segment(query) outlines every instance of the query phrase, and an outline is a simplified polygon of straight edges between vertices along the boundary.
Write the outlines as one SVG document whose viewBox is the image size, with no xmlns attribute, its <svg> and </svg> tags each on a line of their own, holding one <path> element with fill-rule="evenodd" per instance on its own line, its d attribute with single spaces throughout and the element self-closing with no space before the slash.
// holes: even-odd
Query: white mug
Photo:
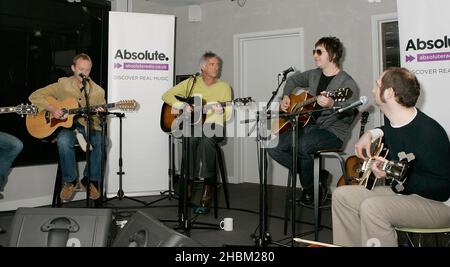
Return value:
<svg viewBox="0 0 450 267">
<path fill-rule="evenodd" d="M 233 218 L 224 218 L 220 223 L 219 225 L 221 229 L 223 229 L 225 231 L 233 231 Z"/>
</svg>

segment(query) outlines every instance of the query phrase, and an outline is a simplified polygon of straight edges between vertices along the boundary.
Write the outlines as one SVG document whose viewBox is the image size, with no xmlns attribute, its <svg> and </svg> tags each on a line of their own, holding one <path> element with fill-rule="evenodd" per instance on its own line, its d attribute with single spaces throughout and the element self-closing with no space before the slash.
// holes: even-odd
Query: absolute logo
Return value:
<svg viewBox="0 0 450 267">
<path fill-rule="evenodd" d="M 125 48 L 124 50 L 118 49 L 115 54 L 114 60 L 115 59 L 127 59 L 138 60 L 159 61 L 167 61 L 170 59 L 163 53 L 161 53 L 156 50 L 157 51 L 151 52 L 150 52 L 146 50 L 144 52 L 140 52 L 128 51 Z"/>
<path fill-rule="evenodd" d="M 416 51 L 421 50 L 426 50 L 441 49 L 450 48 L 450 39 L 446 34 L 442 39 L 428 40 L 422 40 L 419 38 L 415 39 L 409 39 L 406 46 L 406 51 L 412 50 Z M 417 59 L 417 62 L 421 62 L 438 61 L 450 60 L 450 52 L 435 52 L 431 53 L 424 53 L 413 55 L 409 54 L 404 56 L 407 63 L 413 61 Z"/>
<path fill-rule="evenodd" d="M 115 60 L 132 60 L 145 61 L 143 62 L 115 62 L 113 66 L 114 69 L 121 69 L 119 68 L 134 70 L 169 70 L 169 64 L 165 63 L 154 63 L 164 61 L 169 61 L 169 58 L 163 53 L 156 50 L 152 52 L 146 50 L 142 52 L 130 51 L 123 49 L 118 49 L 115 54 L 114 57 Z M 151 63 L 146 63 L 149 61 L 154 61 Z"/>
<path fill-rule="evenodd" d="M 406 47 L 406 51 L 411 50 L 409 49 L 416 50 L 434 49 L 449 48 L 450 46 L 450 38 L 446 36 L 445 35 L 442 39 L 428 40 L 420 40 L 422 39 L 418 38 L 415 40 L 412 39 L 408 40 L 408 42 Z"/>
</svg>

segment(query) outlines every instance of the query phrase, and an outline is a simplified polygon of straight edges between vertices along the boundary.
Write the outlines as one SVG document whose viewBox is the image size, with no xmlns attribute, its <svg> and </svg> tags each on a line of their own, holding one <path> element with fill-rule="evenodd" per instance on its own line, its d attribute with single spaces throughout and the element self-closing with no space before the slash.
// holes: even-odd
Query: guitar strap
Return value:
<svg viewBox="0 0 450 267">
<path fill-rule="evenodd" d="M 197 79 L 197 77 L 195 74 L 192 78 L 192 82 L 191 86 L 189 90 L 189 92 L 186 96 L 186 98 L 190 98 L 192 94 L 193 90 L 193 88 Z M 189 87 L 189 82 L 187 84 Z"/>
</svg>

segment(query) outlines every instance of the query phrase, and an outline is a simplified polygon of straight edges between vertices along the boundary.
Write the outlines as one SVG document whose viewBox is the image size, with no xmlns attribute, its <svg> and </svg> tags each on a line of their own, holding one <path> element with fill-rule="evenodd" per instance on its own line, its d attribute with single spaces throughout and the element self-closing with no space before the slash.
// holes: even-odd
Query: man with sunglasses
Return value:
<svg viewBox="0 0 450 267">
<path fill-rule="evenodd" d="M 372 172 L 377 178 L 382 179 L 387 177 L 387 172 L 382 170 L 381 165 L 388 160 L 398 160 L 398 156 L 406 154 L 412 159 L 406 173 L 406 179 L 394 180 L 390 186 L 377 186 L 372 190 L 368 190 L 364 186 L 352 185 L 339 187 L 334 191 L 332 205 L 333 235 L 334 243 L 345 246 L 398 246 L 397 235 L 394 226 L 421 228 L 438 228 L 449 227 L 450 217 L 450 143 L 446 132 L 439 123 L 416 108 L 415 105 L 420 94 L 420 85 L 414 74 L 403 68 L 390 68 L 380 75 L 376 83 L 374 90 L 375 103 L 385 115 L 385 126 L 366 132 L 355 145 L 355 154 L 362 159 L 368 159 L 367 155 L 371 155 L 371 145 L 372 141 L 381 137 L 389 152 L 387 159 L 380 157 L 375 157 L 375 162 L 371 167 Z"/>
<path fill-rule="evenodd" d="M 289 95 L 297 92 L 299 88 L 307 88 L 310 95 L 318 95 L 316 107 L 322 111 L 313 112 L 311 118 L 306 126 L 298 128 L 298 169 L 303 189 L 301 202 L 306 205 L 311 205 L 313 201 L 313 154 L 319 150 L 326 149 L 341 148 L 350 131 L 351 125 L 355 116 L 354 110 L 350 110 L 337 114 L 332 108 L 336 102 L 331 98 L 322 94 L 328 91 L 333 91 L 340 88 L 349 88 L 352 95 L 338 106 L 345 107 L 359 98 L 359 88 L 351 76 L 341 69 L 340 61 L 343 54 L 343 45 L 337 37 L 323 37 L 316 42 L 313 52 L 313 58 L 317 68 L 302 72 L 296 72 L 287 79 L 283 92 L 283 97 L 280 103 L 280 109 L 287 113 L 291 103 Z M 276 161 L 287 168 L 292 169 L 292 129 L 280 134 L 277 147 L 268 149 L 268 154 Z M 320 196 L 321 203 L 326 199 L 327 191 L 327 182 L 321 179 Z"/>
</svg>

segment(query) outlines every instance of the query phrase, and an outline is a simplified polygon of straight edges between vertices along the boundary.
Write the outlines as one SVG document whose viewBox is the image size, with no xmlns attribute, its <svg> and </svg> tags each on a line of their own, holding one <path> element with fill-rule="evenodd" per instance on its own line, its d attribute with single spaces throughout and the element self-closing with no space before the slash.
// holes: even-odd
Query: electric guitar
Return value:
<svg viewBox="0 0 450 267">
<path fill-rule="evenodd" d="M 311 116 L 310 114 L 315 108 L 317 99 L 320 95 L 316 96 L 311 96 L 306 90 L 298 95 L 294 94 L 289 94 L 290 101 L 290 105 L 288 109 L 288 114 L 303 112 L 306 114 L 298 115 L 299 126 L 306 126 L 309 121 Z M 331 97 L 334 101 L 339 102 L 345 101 L 351 92 L 349 88 L 341 88 L 326 92 L 321 95 Z M 290 127 L 291 121 L 288 117 L 279 117 L 279 119 L 274 121 L 271 128 L 272 134 L 282 133 L 286 131 Z M 287 114 L 280 109 L 280 114 Z"/>
<path fill-rule="evenodd" d="M 345 168 L 347 176 L 349 180 L 348 182 L 350 185 L 354 185 L 359 184 L 359 183 L 358 179 L 360 174 L 362 165 L 364 161 L 356 156 L 357 155 L 352 155 L 347 158 L 345 164 Z M 365 126 L 368 122 L 369 112 L 365 111 L 361 114 L 361 122 L 359 137 L 363 135 L 365 130 Z M 337 187 L 344 185 L 345 185 L 345 181 L 344 176 L 341 176 L 337 184 Z"/>
<path fill-rule="evenodd" d="M 49 104 L 61 109 L 65 115 L 60 119 L 53 117 L 52 113 L 46 110 L 40 112 L 36 115 L 27 115 L 26 120 L 26 126 L 29 133 L 34 137 L 41 139 L 45 138 L 51 135 L 60 127 L 68 128 L 72 127 L 74 117 L 81 113 L 86 113 L 87 111 L 86 107 L 79 107 L 77 100 L 74 98 L 68 98 L 62 101 L 59 101 L 49 95 L 45 97 Z M 102 105 L 91 106 L 91 111 L 101 107 L 105 109 L 120 109 L 124 111 L 131 111 L 136 109 L 138 105 L 135 100 L 122 100 L 115 103 L 111 103 Z"/>
<path fill-rule="evenodd" d="M 229 101 L 223 102 L 215 102 L 211 104 L 206 104 L 199 96 L 195 96 L 187 98 L 175 96 L 179 101 L 184 102 L 188 104 L 193 108 L 193 112 L 194 116 L 191 116 L 191 124 L 194 125 L 199 123 L 203 124 L 206 118 L 206 113 L 215 105 L 220 104 L 221 106 L 225 106 L 229 104 L 237 105 L 246 105 L 250 102 L 254 102 L 251 97 L 239 98 Z M 160 126 L 163 132 L 169 133 L 172 132 L 172 125 L 177 125 L 181 124 L 180 120 L 182 119 L 183 110 L 174 108 L 168 104 L 164 102 L 161 109 L 161 113 Z M 195 114 L 201 114 L 201 116 L 195 116 Z"/>
<path fill-rule="evenodd" d="M 23 104 L 20 105 L 8 107 L 0 107 L 0 114 L 12 113 L 16 113 L 20 115 L 36 114 L 38 109 L 37 108 L 35 105 Z"/>
</svg>

